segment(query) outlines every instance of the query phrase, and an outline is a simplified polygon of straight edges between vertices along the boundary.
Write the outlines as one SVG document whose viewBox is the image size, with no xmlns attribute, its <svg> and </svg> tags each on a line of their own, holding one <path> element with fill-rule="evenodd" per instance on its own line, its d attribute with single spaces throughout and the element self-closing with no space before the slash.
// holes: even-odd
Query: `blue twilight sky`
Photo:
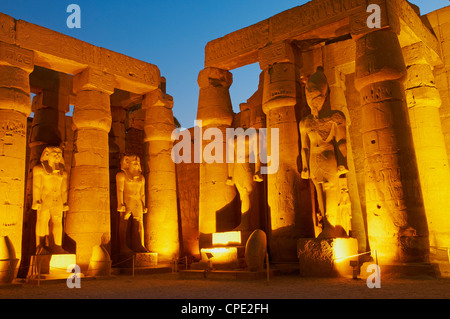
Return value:
<svg viewBox="0 0 450 319">
<path fill-rule="evenodd" d="M 306 0 L 130 0 L 126 1 L 120 0 L 0 0 L 0 12 L 65 34 L 100 47 L 105 48 L 157 65 L 167 80 L 167 93 L 174 97 L 174 114 L 184 127 L 192 127 L 196 118 L 199 89 L 197 83 L 197 75 L 204 66 L 204 49 L 207 42 L 270 17 L 278 13 L 307 2 Z M 230 91 L 234 110 L 239 111 L 239 103 L 245 102 L 257 89 L 260 68 L 256 63 L 233 71 L 234 81 Z M 66 12 L 67 6 L 74 3 L 81 7 L 81 29 L 69 29 L 66 24 L 67 17 L 71 14 Z M 411 2 L 419 6 L 423 14 L 450 5 L 450 0 L 412 0 Z"/>
</svg>

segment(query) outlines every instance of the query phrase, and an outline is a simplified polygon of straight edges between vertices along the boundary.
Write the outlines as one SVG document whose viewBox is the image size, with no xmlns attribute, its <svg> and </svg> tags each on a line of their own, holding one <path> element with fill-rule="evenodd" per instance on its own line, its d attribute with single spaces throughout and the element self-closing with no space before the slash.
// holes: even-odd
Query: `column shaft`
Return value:
<svg viewBox="0 0 450 319">
<path fill-rule="evenodd" d="M 111 125 L 110 95 L 113 91 L 113 77 L 100 71 L 88 68 L 74 77 L 74 90 L 76 97 L 73 117 L 74 139 L 74 151 L 69 192 L 69 211 L 67 216 L 66 231 L 76 245 L 77 262 L 82 269 L 88 267 L 93 247 L 99 245 L 109 245 L 110 239 L 110 211 L 109 154 L 108 135 Z"/>
<path fill-rule="evenodd" d="M 26 159 L 26 142 L 27 119 L 31 111 L 29 76 L 33 69 L 33 52 L 0 41 L 0 235 L 9 237 L 14 247 L 17 258 L 21 259 L 22 246 L 23 208 L 24 202 Z"/>
<path fill-rule="evenodd" d="M 144 125 L 145 137 L 145 154 L 146 196 L 148 212 L 145 221 L 145 245 L 150 251 L 157 252 L 159 261 L 171 261 L 173 257 L 177 258 L 179 253 L 178 216 L 176 186 L 176 177 L 175 164 L 172 159 L 171 154 L 173 143 L 171 139 L 171 135 L 175 127 L 172 108 L 173 104 L 172 97 L 158 89 L 147 94 L 144 99 L 143 104 L 143 109 L 145 109 L 145 121 Z"/>
<path fill-rule="evenodd" d="M 365 155 L 365 179 L 368 233 L 371 250 L 377 250 L 378 258 L 387 262 L 425 261 L 428 255 L 428 236 L 413 144 L 405 101 L 403 84 L 406 73 L 406 69 L 397 35 L 389 30 L 379 30 L 363 36 L 357 40 L 356 61 L 356 88 L 361 92 L 362 122 L 362 133 Z"/>
<path fill-rule="evenodd" d="M 234 186 L 226 185 L 228 174 L 228 165 L 226 161 L 226 128 L 230 128 L 233 120 L 233 113 L 229 89 L 232 83 L 232 74 L 228 71 L 215 68 L 208 68 L 201 71 L 198 78 L 198 84 L 200 88 L 197 118 L 198 121 L 202 121 L 202 125 L 201 129 L 202 135 L 208 129 L 219 129 L 222 134 L 222 140 L 223 144 L 217 146 L 216 153 L 222 147 L 222 151 L 223 157 L 220 162 L 206 163 L 204 157 L 200 165 L 199 208 L 199 217 L 200 249 L 210 244 L 210 238 L 211 234 L 218 231 L 217 217 L 219 214 L 223 216 L 226 215 L 228 219 L 233 219 L 235 211 L 239 212 L 239 207 L 233 206 L 233 201 L 236 196 L 236 190 Z M 199 141 L 195 141 L 196 147 L 194 151 L 201 159 L 205 147 L 211 141 L 203 141 L 203 148 L 198 148 Z"/>
<path fill-rule="evenodd" d="M 431 66 L 426 61 L 427 54 L 422 44 L 415 44 L 403 49 L 408 66 L 406 86 L 405 84 L 407 102 L 417 160 L 421 186 L 430 236 L 430 245 L 434 247 L 450 247 L 450 225 L 448 203 L 450 196 L 450 173 L 444 137 L 442 129 L 439 111 L 442 102 L 435 84 L 435 80 Z"/>
<path fill-rule="evenodd" d="M 311 210 L 309 182 L 301 179 L 298 166 L 299 150 L 299 121 L 296 117 L 296 106 L 300 107 L 299 93 L 301 89 L 299 68 L 296 64 L 301 56 L 297 55 L 289 43 L 282 43 L 282 50 L 285 54 L 269 62 L 264 56 L 274 57 L 273 53 L 280 51 L 273 50 L 270 46 L 260 51 L 260 66 L 264 70 L 263 105 L 263 110 L 266 115 L 268 138 L 267 142 L 268 156 L 273 148 L 272 143 L 272 134 L 278 133 L 279 137 L 278 143 L 279 154 L 271 154 L 277 156 L 279 163 L 277 172 L 267 174 L 267 190 L 270 225 L 270 231 L 268 235 L 271 260 L 280 262 L 297 261 L 297 239 L 304 237 L 314 237 L 314 233 Z M 261 61 L 268 62 L 264 65 Z"/>
</svg>

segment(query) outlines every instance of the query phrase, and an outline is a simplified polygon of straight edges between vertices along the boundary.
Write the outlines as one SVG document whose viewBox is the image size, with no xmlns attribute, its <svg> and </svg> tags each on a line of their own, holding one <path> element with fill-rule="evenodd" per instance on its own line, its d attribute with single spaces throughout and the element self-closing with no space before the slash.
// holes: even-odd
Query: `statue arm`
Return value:
<svg viewBox="0 0 450 319">
<path fill-rule="evenodd" d="M 63 210 L 66 211 L 68 210 L 68 187 L 67 174 L 64 170 L 63 176 L 61 192 L 61 194 L 63 205 Z"/>
<path fill-rule="evenodd" d="M 42 202 L 41 203 L 42 197 L 41 199 L 42 183 L 42 176 L 43 172 L 41 167 L 38 165 L 33 168 L 32 173 L 33 171 L 33 185 L 32 189 L 33 191 L 32 198 L 33 196 L 32 203 L 32 209 L 35 210 L 40 210 Z"/>
<path fill-rule="evenodd" d="M 301 120 L 300 124 L 300 128 L 301 144 L 302 144 L 301 151 L 302 167 L 303 167 L 301 175 L 303 179 L 309 179 L 310 177 L 309 167 L 310 147 L 310 142 L 307 134 L 305 122 Z"/>
<path fill-rule="evenodd" d="M 142 182 L 140 192 L 140 196 L 142 204 L 143 209 L 143 213 L 146 214 L 148 210 L 146 207 L 145 192 L 145 179 L 142 175 Z"/>
<path fill-rule="evenodd" d="M 344 174 L 348 172 L 347 157 L 347 144 L 346 137 L 347 133 L 346 128 L 346 122 L 345 115 L 339 111 L 335 116 L 336 128 L 336 141 L 339 154 L 337 154 L 338 166 L 338 174 L 340 175 Z"/>
<path fill-rule="evenodd" d="M 126 209 L 124 201 L 124 190 L 125 180 L 125 176 L 123 172 L 119 172 L 116 176 L 116 183 L 117 197 L 118 209 L 116 209 L 120 212 L 125 212 Z"/>
<path fill-rule="evenodd" d="M 226 184 L 229 186 L 234 186 L 233 176 L 234 170 L 234 163 L 236 159 L 235 156 L 235 151 L 236 143 L 234 142 L 234 138 L 229 138 L 227 139 L 226 148 L 226 153 L 227 173 L 227 179 Z"/>
</svg>

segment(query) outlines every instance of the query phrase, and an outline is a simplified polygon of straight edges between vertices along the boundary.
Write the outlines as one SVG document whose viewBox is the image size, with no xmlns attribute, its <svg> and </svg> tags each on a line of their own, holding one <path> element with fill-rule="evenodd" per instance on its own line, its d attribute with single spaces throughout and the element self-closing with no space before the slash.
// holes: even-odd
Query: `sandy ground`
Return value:
<svg viewBox="0 0 450 319">
<path fill-rule="evenodd" d="M 294 275 L 272 277 L 269 283 L 265 280 L 247 281 L 223 280 L 181 279 L 178 274 L 166 273 L 162 274 L 127 276 L 118 276 L 107 279 L 81 279 L 81 288 L 69 289 L 65 282 L 47 283 L 39 285 L 19 284 L 0 287 L 0 299 L 144 299 L 290 299 L 344 298 L 363 299 L 450 299 L 450 279 L 391 279 L 381 280 L 381 288 L 368 289 L 365 280 L 353 280 L 349 278 L 304 278 Z"/>
</svg>

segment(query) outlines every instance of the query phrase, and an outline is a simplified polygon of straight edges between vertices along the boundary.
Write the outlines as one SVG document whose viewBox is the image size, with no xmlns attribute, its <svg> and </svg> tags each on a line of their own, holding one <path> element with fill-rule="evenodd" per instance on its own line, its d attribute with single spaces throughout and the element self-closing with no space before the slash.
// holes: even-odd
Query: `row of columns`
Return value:
<svg viewBox="0 0 450 319">
<path fill-rule="evenodd" d="M 407 49 L 408 68 L 396 33 L 388 28 L 353 37 L 356 42 L 355 86 L 360 93 L 362 114 L 361 122 L 365 161 L 364 167 L 367 215 L 367 231 L 371 250 L 377 250 L 378 259 L 388 262 L 428 261 L 430 244 L 443 247 L 449 247 L 450 224 L 445 201 L 450 195 L 449 170 L 438 110 L 440 101 L 434 82 L 432 68 L 423 59 L 426 54 L 421 44 Z M 263 109 L 267 117 L 268 144 L 271 140 L 270 135 L 271 129 L 279 129 L 279 169 L 277 173 L 268 175 L 269 235 L 269 248 L 272 261 L 287 261 L 296 260 L 296 238 L 312 237 L 309 203 L 299 197 L 303 188 L 298 171 L 297 159 L 299 155 L 297 123 L 295 117 L 295 110 L 299 102 L 300 75 L 298 71 L 301 57 L 287 41 L 270 45 L 259 50 L 259 61 L 264 74 Z M 231 83 L 231 72 L 210 67 L 200 72 L 199 78 L 200 92 L 198 119 L 203 120 L 203 126 L 230 127 L 233 113 L 228 90 Z M 231 203 L 234 196 L 233 189 L 226 185 L 226 164 L 208 164 L 203 162 L 200 166 L 200 237 L 215 232 L 216 213 Z"/>
<path fill-rule="evenodd" d="M 115 83 L 114 76 L 97 69 L 89 67 L 73 76 L 73 92 L 75 96 L 73 119 L 74 141 L 69 193 L 69 210 L 66 217 L 66 234 L 73 242 L 77 257 L 77 264 L 83 269 L 87 269 L 94 246 L 109 245 L 111 239 L 109 134 L 112 124 L 110 97 L 114 93 Z M 31 112 L 30 89 L 30 75 L 34 68 L 33 52 L 13 45 L 0 42 L 0 235 L 10 237 L 19 259 L 21 255 L 25 189 L 27 119 Z M 145 154 L 147 190 L 147 204 L 149 211 L 146 228 L 150 232 L 145 241 L 148 249 L 159 253 L 159 261 L 170 260 L 178 255 L 178 229 L 175 166 L 171 159 L 171 133 L 175 127 L 172 112 L 173 100 L 160 89 L 145 94 L 143 105 L 145 112 Z M 35 105 L 35 117 L 30 145 L 35 165 L 40 157 L 37 153 L 48 145 L 60 146 L 64 139 L 64 117 L 68 107 L 68 92 L 61 86 L 54 92 L 42 92 L 37 95 Z M 114 111 L 116 116 L 121 112 Z"/>
</svg>

